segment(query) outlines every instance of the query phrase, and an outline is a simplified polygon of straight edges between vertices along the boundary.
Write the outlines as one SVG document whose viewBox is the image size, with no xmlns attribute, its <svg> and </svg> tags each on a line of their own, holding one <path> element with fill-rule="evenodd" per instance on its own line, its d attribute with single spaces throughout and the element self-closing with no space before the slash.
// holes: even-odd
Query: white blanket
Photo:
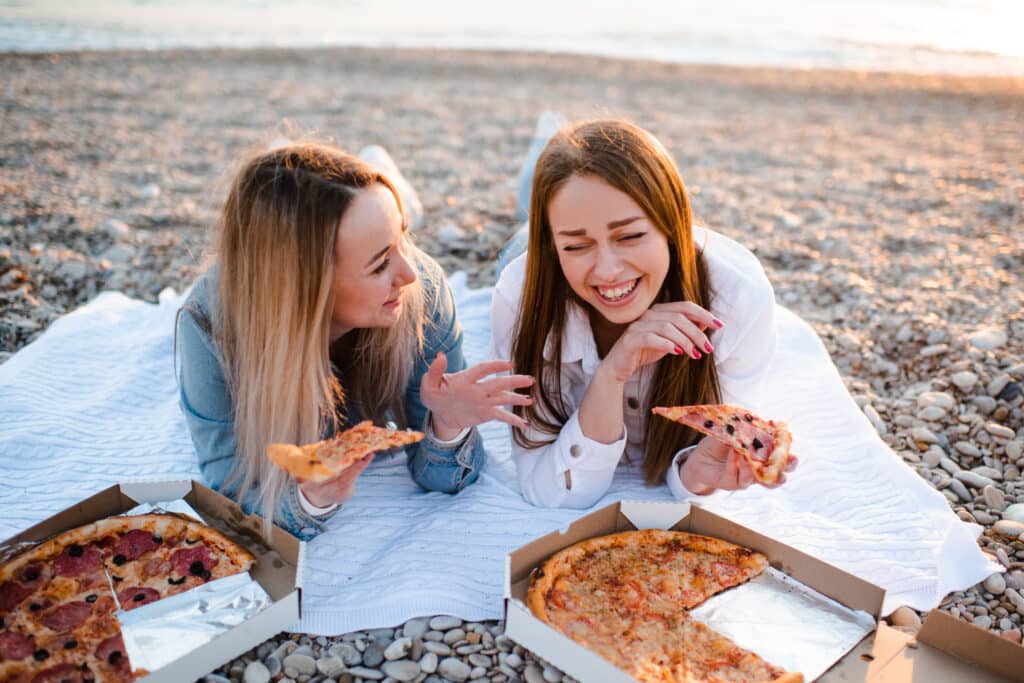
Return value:
<svg viewBox="0 0 1024 683">
<path fill-rule="evenodd" d="M 200 478 L 188 433 L 178 407 L 172 356 L 174 314 L 182 298 L 169 291 L 153 306 L 110 292 L 57 321 L 38 339 L 0 367 L 0 538 L 4 538 L 116 481 L 143 479 Z M 720 493 L 702 499 L 701 504 L 886 588 L 886 614 L 903 603 L 923 610 L 935 607 L 946 592 L 967 588 L 999 568 L 983 557 L 974 540 L 981 529 L 961 523 L 949 510 L 946 499 L 917 477 L 880 439 L 849 396 L 818 337 L 797 316 L 780 307 L 777 317 L 780 337 L 770 383 L 780 389 L 772 417 L 788 420 L 802 464 L 782 489 Z M 394 625 L 411 617 L 447 613 L 471 620 L 501 618 L 504 553 L 579 517 L 580 511 L 535 509 L 518 495 L 506 428 L 491 424 L 483 429 L 490 457 L 482 479 L 457 496 L 422 492 L 413 484 L 401 458 L 379 459 L 359 479 L 356 495 L 330 523 L 330 530 L 307 545 L 303 619 L 294 630 L 323 634 Z M 470 364 L 483 359 L 488 347 L 490 289 L 469 290 L 460 274 L 451 280 L 465 334 L 465 353 Z M 623 465 L 601 506 L 620 499 L 668 500 L 666 488 L 645 488 L 637 470 Z"/>
</svg>

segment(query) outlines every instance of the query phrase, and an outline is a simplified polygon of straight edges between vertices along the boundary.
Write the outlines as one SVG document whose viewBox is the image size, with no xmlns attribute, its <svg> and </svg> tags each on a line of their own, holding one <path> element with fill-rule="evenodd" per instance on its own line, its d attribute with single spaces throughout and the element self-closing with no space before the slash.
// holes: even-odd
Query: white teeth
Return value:
<svg viewBox="0 0 1024 683">
<path fill-rule="evenodd" d="M 604 288 L 598 287 L 597 290 L 600 296 L 606 300 L 613 301 L 620 299 L 632 292 L 638 282 L 638 279 L 632 281 L 627 285 L 615 288 Z"/>
</svg>

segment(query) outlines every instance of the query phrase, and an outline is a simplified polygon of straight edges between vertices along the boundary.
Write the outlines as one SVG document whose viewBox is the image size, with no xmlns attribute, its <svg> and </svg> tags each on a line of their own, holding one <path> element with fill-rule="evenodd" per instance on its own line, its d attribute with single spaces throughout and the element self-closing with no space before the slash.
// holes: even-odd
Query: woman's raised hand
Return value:
<svg viewBox="0 0 1024 683">
<path fill-rule="evenodd" d="M 755 482 L 752 470 L 746 459 L 738 452 L 725 443 L 707 435 L 697 445 L 682 464 L 680 471 L 680 478 L 684 486 L 690 491 L 698 495 L 706 495 L 718 490 L 734 490 L 746 488 Z M 798 464 L 797 456 L 790 455 L 784 472 L 792 472 Z M 774 488 L 785 483 L 784 473 L 774 485 L 764 485 L 769 488 Z"/>
<path fill-rule="evenodd" d="M 530 405 L 533 399 L 528 396 L 517 393 L 515 389 L 530 387 L 535 382 L 531 376 L 514 374 L 488 378 L 490 375 L 511 371 L 513 366 L 510 361 L 498 360 L 486 361 L 456 373 L 445 373 L 448 363 L 444 353 L 438 353 L 421 382 L 420 397 L 423 404 L 431 411 L 434 431 L 439 438 L 446 439 L 454 438 L 461 430 L 491 420 L 498 420 L 522 429 L 527 427 L 527 422 L 502 406 Z"/>
<path fill-rule="evenodd" d="M 374 459 L 373 454 L 355 463 L 343 471 L 336 477 L 325 482 L 319 483 L 298 479 L 298 485 L 302 493 L 310 503 L 318 507 L 326 507 L 332 504 L 344 503 L 353 495 L 356 479 Z"/>
<path fill-rule="evenodd" d="M 655 362 L 669 354 L 680 355 L 685 354 L 697 360 L 705 353 L 711 354 L 714 350 L 704 330 L 708 328 L 721 328 L 722 324 L 707 310 L 691 302 L 656 303 L 640 317 L 629 325 L 616 342 L 602 363 L 617 381 L 624 383 L 642 366 Z"/>
</svg>

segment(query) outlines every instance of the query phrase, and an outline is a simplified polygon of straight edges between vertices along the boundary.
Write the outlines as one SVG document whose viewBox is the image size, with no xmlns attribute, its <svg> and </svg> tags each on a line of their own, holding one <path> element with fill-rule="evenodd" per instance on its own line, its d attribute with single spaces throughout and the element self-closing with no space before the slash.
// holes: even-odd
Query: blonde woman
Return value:
<svg viewBox="0 0 1024 683">
<path fill-rule="evenodd" d="M 387 175 L 363 160 L 327 146 L 306 144 L 283 147 L 250 158 L 234 180 L 221 212 L 216 263 L 197 283 L 179 315 L 180 399 L 204 478 L 215 488 L 239 500 L 247 511 L 261 512 L 269 525 L 274 521 L 306 540 L 323 530 L 323 524 L 353 492 L 356 478 L 371 463 L 369 458 L 325 485 L 293 480 L 270 463 L 265 452 L 270 442 L 311 443 L 364 419 L 424 430 L 428 438 L 407 449 L 410 474 L 426 490 L 454 493 L 478 479 L 485 455 L 475 425 L 493 418 L 521 425 L 523 421 L 501 406 L 530 403 L 513 390 L 532 384 L 528 376 L 487 377 L 510 369 L 510 363 L 490 361 L 466 370 L 461 350 L 462 333 L 441 267 L 410 242 L 398 186 L 408 187 L 386 155 L 376 154 Z"/>
</svg>

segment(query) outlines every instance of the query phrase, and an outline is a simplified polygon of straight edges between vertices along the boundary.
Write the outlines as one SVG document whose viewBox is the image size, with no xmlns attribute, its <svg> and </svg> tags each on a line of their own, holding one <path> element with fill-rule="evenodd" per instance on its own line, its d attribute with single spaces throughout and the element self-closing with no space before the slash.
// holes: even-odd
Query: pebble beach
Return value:
<svg viewBox="0 0 1024 683">
<path fill-rule="evenodd" d="M 554 108 L 573 118 L 622 115 L 653 131 L 679 163 L 698 221 L 750 247 L 765 266 L 778 300 L 808 321 L 825 343 L 856 402 L 894 452 L 945 497 L 957 517 L 984 528 L 978 542 L 1006 571 L 944 599 L 939 608 L 1019 644 L 1024 626 L 1024 181 L 1024 78 L 901 75 L 867 72 L 698 66 L 533 53 L 331 48 L 299 51 L 267 49 L 0 55 L 0 364 L 41 334 L 51 322 L 108 289 L 153 302 L 165 287 L 183 290 L 203 271 L 219 203 L 238 157 L 285 138 L 329 141 L 353 151 L 372 143 L 386 146 L 424 203 L 424 224 L 414 237 L 450 273 L 466 271 L 473 286 L 493 285 L 497 252 L 517 227 L 515 180 L 539 112 Z M 504 636 L 501 622 L 466 623 L 448 616 L 426 615 L 395 627 L 325 638 L 283 633 L 206 677 L 212 681 L 339 683 L 358 681 L 560 681 L 569 679 Z M 902 607 L 891 616 L 893 624 L 914 631 L 923 615 Z"/>
</svg>

